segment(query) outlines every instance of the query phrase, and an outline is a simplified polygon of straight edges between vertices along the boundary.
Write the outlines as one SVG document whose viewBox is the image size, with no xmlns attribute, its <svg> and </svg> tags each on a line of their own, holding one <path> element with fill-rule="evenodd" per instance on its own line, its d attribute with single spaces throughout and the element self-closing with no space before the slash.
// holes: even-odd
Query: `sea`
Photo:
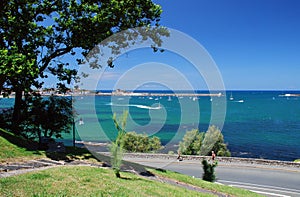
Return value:
<svg viewBox="0 0 300 197">
<path fill-rule="evenodd" d="M 183 139 L 185 133 L 190 130 L 197 129 L 202 132 L 206 132 L 210 125 L 214 125 L 220 128 L 224 137 L 224 140 L 233 157 L 254 158 L 289 161 L 292 161 L 300 158 L 300 95 L 300 91 L 226 91 L 220 96 L 164 96 L 164 94 L 173 93 L 170 91 L 136 91 L 136 93 L 160 93 L 155 96 L 144 95 L 126 96 L 114 96 L 82 95 L 72 97 L 76 114 L 75 123 L 75 127 L 71 129 L 69 133 L 64 133 L 62 141 L 71 146 L 74 130 L 77 143 L 90 143 L 95 145 L 111 141 L 115 139 L 117 132 L 113 120 L 113 115 L 116 114 L 117 120 L 122 126 L 122 115 L 124 111 L 128 111 L 128 115 L 125 127 L 125 131 L 135 131 L 136 133 L 159 137 L 165 148 L 160 151 L 166 153 L 170 151 L 177 152 L 179 142 Z M 14 100 L 4 98 L 0 100 L 0 108 L 6 108 L 12 106 Z M 197 91 L 196 93 L 206 94 L 210 92 L 202 91 Z"/>
</svg>

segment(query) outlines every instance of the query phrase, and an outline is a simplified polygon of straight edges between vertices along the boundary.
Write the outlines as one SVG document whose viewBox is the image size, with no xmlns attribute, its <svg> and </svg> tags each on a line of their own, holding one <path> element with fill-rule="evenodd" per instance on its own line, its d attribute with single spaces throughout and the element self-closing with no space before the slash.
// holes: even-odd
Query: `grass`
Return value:
<svg viewBox="0 0 300 197">
<path fill-rule="evenodd" d="M 39 158 L 45 156 L 45 152 L 43 151 L 35 150 L 31 147 L 30 142 L 29 142 L 24 139 L 20 137 L 15 136 L 12 134 L 2 129 L 0 129 L 0 162 L 13 162 L 27 160 Z"/>
<path fill-rule="evenodd" d="M 210 194 L 199 194 L 198 192 L 152 180 L 129 173 L 122 172 L 122 178 L 115 178 L 113 171 L 109 169 L 80 166 L 73 167 L 69 166 L 63 166 L 65 167 L 54 168 L 37 172 L 24 174 L 17 176 L 0 179 L 0 196 L 179 196 L 177 197 L 186 196 L 213 196 Z"/>
<path fill-rule="evenodd" d="M 54 160 L 88 160 L 91 162 L 95 162 L 97 161 L 93 156 L 87 149 L 75 147 L 66 147 L 66 151 L 62 153 L 52 152 L 48 152 L 36 149 L 39 146 L 37 142 L 25 139 L 19 136 L 17 136 L 0 128 L 0 162 L 16 162 L 29 160 L 34 159 L 46 158 L 47 157 Z"/>
<path fill-rule="evenodd" d="M 202 179 L 193 178 L 189 176 L 174 172 L 166 170 L 156 169 L 149 169 L 150 172 L 157 176 L 160 176 L 180 181 L 181 182 L 196 186 L 205 189 L 231 195 L 236 196 L 241 196 L 245 197 L 249 196 L 262 196 L 253 192 L 246 190 L 238 188 L 226 186 L 226 185 L 217 184 L 201 180 Z"/>
<path fill-rule="evenodd" d="M 35 172 L 31 172 L 26 174 L 0 179 L 0 196 L 200 196 L 211 196 L 211 194 L 205 194 L 168 184 L 148 179 L 144 177 L 135 175 L 131 173 L 121 172 L 122 179 L 116 178 L 113 171 L 109 169 L 81 166 L 63 166 Z M 0 162 L 22 161 L 26 160 L 42 158 L 46 157 L 57 160 L 87 160 L 91 162 L 98 162 L 88 150 L 80 148 L 66 147 L 66 153 L 48 153 L 44 151 L 35 150 L 33 147 L 37 145 L 32 142 L 0 129 Z M 156 176 L 164 177 L 199 187 L 205 189 L 235 196 L 260 196 L 249 191 L 232 187 L 215 184 L 196 179 L 189 176 L 169 171 L 149 169 L 145 169 L 145 167 L 140 165 L 124 161 L 125 166 L 129 169 L 134 169 L 141 172 L 149 171 Z M 106 156 L 94 154 L 103 162 L 109 162 L 110 158 Z"/>
</svg>

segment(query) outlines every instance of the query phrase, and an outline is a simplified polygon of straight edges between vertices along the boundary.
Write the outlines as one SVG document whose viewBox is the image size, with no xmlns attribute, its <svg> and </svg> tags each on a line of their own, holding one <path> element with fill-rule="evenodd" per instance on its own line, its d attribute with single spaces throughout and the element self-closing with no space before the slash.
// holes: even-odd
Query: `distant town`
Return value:
<svg viewBox="0 0 300 197">
<path fill-rule="evenodd" d="M 182 97 L 186 96 L 193 97 L 217 97 L 226 96 L 220 92 L 218 93 L 201 93 L 185 92 L 187 91 L 173 93 L 160 91 L 162 92 L 152 91 L 154 92 L 148 91 L 142 91 L 136 92 L 118 89 L 114 91 L 88 90 L 79 89 L 67 90 L 65 94 L 61 92 L 57 89 L 53 88 L 47 88 L 43 89 L 37 90 L 35 92 L 43 96 L 48 96 L 52 95 L 61 96 L 75 96 L 82 95 L 89 96 L 87 95 L 106 96 L 173 96 Z M 300 94 L 296 94 L 288 93 L 287 94 L 279 95 L 281 97 L 299 97 L 300 95 Z M 9 98 L 14 98 L 15 94 L 13 91 L 8 97 Z M 1 98 L 3 97 L 1 94 Z"/>
</svg>

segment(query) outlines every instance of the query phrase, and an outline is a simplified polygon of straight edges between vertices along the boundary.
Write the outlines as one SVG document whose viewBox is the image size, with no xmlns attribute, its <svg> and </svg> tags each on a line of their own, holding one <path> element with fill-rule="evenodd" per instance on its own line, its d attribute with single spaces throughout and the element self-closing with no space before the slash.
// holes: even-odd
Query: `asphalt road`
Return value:
<svg viewBox="0 0 300 197">
<path fill-rule="evenodd" d="M 276 166 L 262 165 L 242 163 L 219 163 L 216 169 L 217 183 L 225 184 L 250 190 L 261 194 L 265 196 L 300 196 L 300 168 L 292 167 Z M 203 173 L 202 166 L 200 161 L 194 160 L 186 160 L 182 161 L 170 160 L 165 160 L 153 158 L 152 159 L 146 158 L 125 158 L 123 159 L 133 162 L 157 168 L 161 168 L 170 170 L 193 176 L 200 179 Z"/>
</svg>

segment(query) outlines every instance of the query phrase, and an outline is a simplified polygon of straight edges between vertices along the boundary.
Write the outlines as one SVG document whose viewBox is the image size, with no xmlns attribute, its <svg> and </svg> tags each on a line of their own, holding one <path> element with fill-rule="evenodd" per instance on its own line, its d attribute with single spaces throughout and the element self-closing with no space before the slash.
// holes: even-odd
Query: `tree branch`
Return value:
<svg viewBox="0 0 300 197">
<path fill-rule="evenodd" d="M 48 65 L 51 61 L 53 59 L 60 56 L 65 54 L 71 51 L 72 47 L 68 47 L 64 48 L 58 49 L 57 50 L 48 56 L 44 57 L 42 60 L 42 65 L 40 69 L 39 74 L 41 74 L 46 69 Z"/>
</svg>

